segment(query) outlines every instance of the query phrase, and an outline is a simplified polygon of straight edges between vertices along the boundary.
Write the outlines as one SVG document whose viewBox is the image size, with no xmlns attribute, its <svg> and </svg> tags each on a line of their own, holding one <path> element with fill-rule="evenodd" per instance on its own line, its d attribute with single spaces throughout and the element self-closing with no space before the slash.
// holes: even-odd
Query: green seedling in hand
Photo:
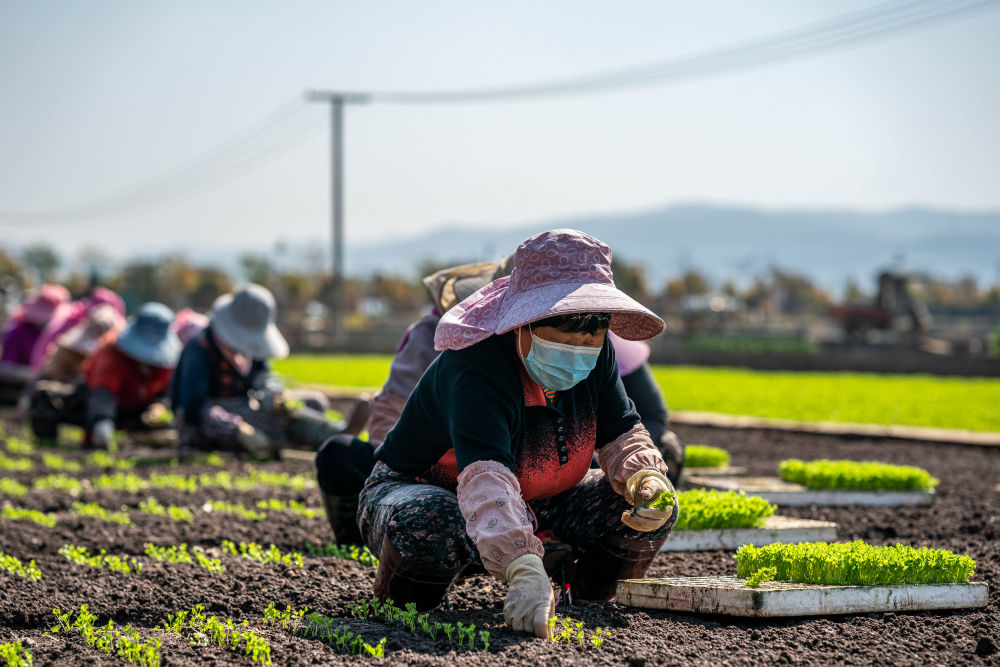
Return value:
<svg viewBox="0 0 1000 667">
<path fill-rule="evenodd" d="M 673 492 L 668 491 L 664 491 L 648 505 L 648 507 L 664 511 L 671 509 L 676 503 L 676 499 Z"/>
</svg>

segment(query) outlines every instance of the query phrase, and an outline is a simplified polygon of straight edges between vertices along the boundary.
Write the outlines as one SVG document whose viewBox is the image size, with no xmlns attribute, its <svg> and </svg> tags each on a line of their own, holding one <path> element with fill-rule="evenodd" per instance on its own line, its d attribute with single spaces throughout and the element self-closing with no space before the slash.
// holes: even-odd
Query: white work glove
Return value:
<svg viewBox="0 0 1000 667">
<path fill-rule="evenodd" d="M 167 424 L 167 408 L 163 403 L 155 402 L 145 409 L 140 418 L 143 424 L 150 428 L 165 425 Z"/>
<path fill-rule="evenodd" d="M 630 477 L 625 486 L 624 499 L 634 507 L 622 513 L 621 521 L 629 527 L 642 532 L 649 532 L 662 527 L 675 511 L 676 503 L 676 495 L 672 485 L 664 475 L 655 470 L 641 470 Z M 646 506 L 665 492 L 674 494 L 675 504 L 666 510 L 651 508 Z"/>
<path fill-rule="evenodd" d="M 540 638 L 550 638 L 549 618 L 555 617 L 555 603 L 551 584 L 544 570 L 542 559 L 534 554 L 525 554 L 514 560 L 507 568 L 506 575 L 509 587 L 504 606 L 504 619 L 513 630 L 531 633 Z"/>
<path fill-rule="evenodd" d="M 100 447 L 107 447 L 112 438 L 114 429 L 114 422 L 110 419 L 104 419 L 95 423 L 91 431 L 91 441 L 92 445 Z"/>
<path fill-rule="evenodd" d="M 240 445 L 246 450 L 251 453 L 259 453 L 267 451 L 271 448 L 271 442 L 269 437 L 263 432 L 255 428 L 246 422 L 241 422 L 238 427 L 236 438 Z"/>
</svg>

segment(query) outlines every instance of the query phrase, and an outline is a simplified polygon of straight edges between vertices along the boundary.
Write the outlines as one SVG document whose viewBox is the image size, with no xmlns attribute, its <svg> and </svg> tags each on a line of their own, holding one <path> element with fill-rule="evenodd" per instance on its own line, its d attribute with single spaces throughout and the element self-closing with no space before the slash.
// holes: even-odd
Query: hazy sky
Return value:
<svg viewBox="0 0 1000 667">
<path fill-rule="evenodd" d="M 73 209 L 99 201 L 178 167 L 258 123 L 283 104 L 290 114 L 273 132 L 311 127 L 293 146 L 192 194 L 113 214 L 46 224 L 0 224 L 0 244 L 47 240 L 67 253 L 87 242 L 120 253 L 188 246 L 269 247 L 277 240 L 327 239 L 329 221 L 329 140 L 326 106 L 303 101 L 304 89 L 422 89 L 500 85 L 583 74 L 718 47 L 865 7 L 872 3 L 837 1 L 594 2 L 577 0 L 537 2 L 252 2 L 0 1 L 0 210 Z M 619 93 L 504 104 L 351 107 L 347 114 L 347 241 L 394 238 L 451 222 L 512 225 L 577 213 L 640 209 L 672 202 L 742 203 L 771 208 L 836 206 L 878 210 L 914 203 L 971 210 L 1000 208 L 1000 10 L 872 44 L 760 69 Z M 172 184 L 186 192 L 189 174 Z"/>
</svg>

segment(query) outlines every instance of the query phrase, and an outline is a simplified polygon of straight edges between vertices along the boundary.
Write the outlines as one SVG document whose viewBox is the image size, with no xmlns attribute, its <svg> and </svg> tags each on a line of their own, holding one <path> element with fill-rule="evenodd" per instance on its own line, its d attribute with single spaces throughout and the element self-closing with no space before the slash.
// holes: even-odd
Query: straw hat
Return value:
<svg viewBox="0 0 1000 667">
<path fill-rule="evenodd" d="M 490 282 L 499 265 L 494 262 L 484 262 L 448 267 L 422 279 L 433 303 L 440 313 L 445 313 L 460 302 L 467 298 Z"/>
</svg>

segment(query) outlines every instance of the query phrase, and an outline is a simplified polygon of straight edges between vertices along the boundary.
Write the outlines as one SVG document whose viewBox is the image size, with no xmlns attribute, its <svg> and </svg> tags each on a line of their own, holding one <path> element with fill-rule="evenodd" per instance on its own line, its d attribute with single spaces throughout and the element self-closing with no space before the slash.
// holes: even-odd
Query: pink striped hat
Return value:
<svg viewBox="0 0 1000 667">
<path fill-rule="evenodd" d="M 580 231 L 568 229 L 556 229 L 537 234 L 520 244 L 514 254 L 514 268 L 509 276 L 495 280 L 465 299 L 442 317 L 435 332 L 435 348 L 456 350 L 466 348 L 493 335 L 505 333 L 525 324 L 556 315 L 583 312 L 607 312 L 612 314 L 610 329 L 625 340 L 644 340 L 660 334 L 665 327 L 662 319 L 615 287 L 611 267 L 611 249 L 604 243 Z"/>
</svg>

